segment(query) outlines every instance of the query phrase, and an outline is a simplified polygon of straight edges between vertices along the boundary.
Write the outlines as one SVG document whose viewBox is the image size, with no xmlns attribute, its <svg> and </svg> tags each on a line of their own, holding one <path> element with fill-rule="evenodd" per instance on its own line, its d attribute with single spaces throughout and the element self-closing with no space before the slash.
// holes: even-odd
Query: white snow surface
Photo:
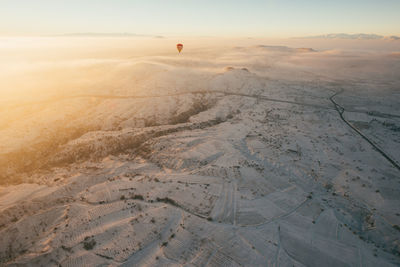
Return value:
<svg viewBox="0 0 400 267">
<path fill-rule="evenodd" d="M 400 58 L 383 52 L 327 51 L 262 45 L 224 48 L 210 56 L 209 51 L 191 56 L 187 49 L 180 55 L 151 56 L 140 58 L 71 63 L 73 68 L 90 69 L 91 80 L 83 82 L 86 91 L 73 90 L 23 103 L 10 101 L 0 107 L 0 257 L 0 266 L 400 266 L 400 172 L 368 143 L 342 121 L 328 97 L 344 89 L 335 99 L 346 110 L 343 116 L 396 160 L 400 162 Z"/>
</svg>

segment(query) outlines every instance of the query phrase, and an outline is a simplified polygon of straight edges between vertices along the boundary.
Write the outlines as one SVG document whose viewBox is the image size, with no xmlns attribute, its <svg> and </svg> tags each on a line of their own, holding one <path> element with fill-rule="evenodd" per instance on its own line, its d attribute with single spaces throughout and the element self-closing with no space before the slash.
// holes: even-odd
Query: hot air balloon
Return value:
<svg viewBox="0 0 400 267">
<path fill-rule="evenodd" d="M 180 54 L 183 48 L 183 44 L 177 44 L 177 49 L 179 52 Z"/>
</svg>

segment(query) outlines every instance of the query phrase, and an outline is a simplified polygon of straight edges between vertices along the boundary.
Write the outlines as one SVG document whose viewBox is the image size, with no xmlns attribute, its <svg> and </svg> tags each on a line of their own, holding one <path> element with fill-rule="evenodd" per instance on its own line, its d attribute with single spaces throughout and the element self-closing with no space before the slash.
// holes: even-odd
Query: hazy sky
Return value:
<svg viewBox="0 0 400 267">
<path fill-rule="evenodd" d="M 55 34 L 86 32 L 119 33 L 124 32 L 155 35 L 230 36 L 279 37 L 311 35 L 329 33 L 375 33 L 384 35 L 395 34 L 400 34 L 400 0 L 139 0 L 0 0 L 0 35 Z"/>
</svg>

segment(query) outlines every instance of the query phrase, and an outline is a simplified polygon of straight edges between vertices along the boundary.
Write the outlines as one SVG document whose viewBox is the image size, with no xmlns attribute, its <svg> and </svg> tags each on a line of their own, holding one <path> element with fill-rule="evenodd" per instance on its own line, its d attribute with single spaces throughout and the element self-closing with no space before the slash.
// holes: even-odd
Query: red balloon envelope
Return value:
<svg viewBox="0 0 400 267">
<path fill-rule="evenodd" d="M 177 48 L 179 52 L 180 54 L 183 48 L 183 44 L 177 44 Z"/>
</svg>

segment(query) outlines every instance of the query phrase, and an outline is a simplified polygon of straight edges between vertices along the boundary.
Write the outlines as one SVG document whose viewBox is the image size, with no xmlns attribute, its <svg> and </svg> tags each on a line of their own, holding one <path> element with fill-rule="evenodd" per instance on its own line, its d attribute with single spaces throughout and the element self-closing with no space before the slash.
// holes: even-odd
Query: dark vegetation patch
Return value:
<svg viewBox="0 0 400 267">
<path fill-rule="evenodd" d="M 0 184 L 4 185 L 9 184 L 18 184 L 24 182 L 25 177 L 30 176 L 35 172 L 42 171 L 47 171 L 54 167 L 61 167 L 87 160 L 99 160 L 109 155 L 116 155 L 128 152 L 147 154 L 151 152 L 150 147 L 143 146 L 148 140 L 181 131 L 188 130 L 201 129 L 215 125 L 222 122 L 221 120 L 213 120 L 197 123 L 187 123 L 190 117 L 206 110 L 212 106 L 215 101 L 209 101 L 207 96 L 201 95 L 188 110 L 172 116 L 168 122 L 175 125 L 155 126 L 154 117 L 149 117 L 145 124 L 146 128 L 138 128 L 129 132 L 124 131 L 104 132 L 98 135 L 94 133 L 91 139 L 80 142 L 72 143 L 67 143 L 72 140 L 76 140 L 83 135 L 98 130 L 96 127 L 74 127 L 69 128 L 61 126 L 50 135 L 46 132 L 45 140 L 34 144 L 30 144 L 18 150 L 11 152 L 0 154 Z"/>
<path fill-rule="evenodd" d="M 94 128 L 77 127 L 65 128 L 56 129 L 52 134 L 47 134 L 46 138 L 40 142 L 27 144 L 26 146 L 15 151 L 0 154 L 0 185 L 17 184 L 24 182 L 21 177 L 21 173 L 29 173 L 38 169 L 48 169 L 48 162 L 52 155 L 59 150 L 61 146 L 67 143 L 71 140 L 78 138 L 87 132 L 94 130 Z"/>
<path fill-rule="evenodd" d="M 90 237 L 89 236 L 85 237 L 85 238 L 83 242 L 84 249 L 88 250 L 92 250 L 96 244 L 96 242 L 93 237 L 94 236 Z"/>
<path fill-rule="evenodd" d="M 117 155 L 128 151 L 141 154 L 141 156 L 151 152 L 151 147 L 142 146 L 149 140 L 181 131 L 198 129 L 202 129 L 221 123 L 216 120 L 211 120 L 209 121 L 190 124 L 190 123 L 173 126 L 165 126 L 153 127 L 136 130 L 129 132 L 98 136 L 94 136 L 93 140 L 85 143 L 80 143 L 67 147 L 62 151 L 53 157 L 49 164 L 53 166 L 61 166 L 84 161 L 89 159 L 94 160 L 101 159 L 109 155 Z M 101 147 L 96 146 L 96 144 L 101 144 Z"/>
<path fill-rule="evenodd" d="M 142 195 L 134 195 L 130 198 L 136 200 L 142 200 L 143 202 L 144 198 Z"/>
<path fill-rule="evenodd" d="M 180 205 L 174 200 L 167 197 L 163 198 L 158 198 L 157 196 L 157 202 L 161 202 L 172 205 L 178 207 L 180 207 Z"/>
<path fill-rule="evenodd" d="M 211 105 L 206 99 L 202 98 L 201 99 L 195 102 L 190 109 L 181 113 L 177 114 L 174 116 L 169 120 L 170 124 L 174 125 L 176 124 L 185 123 L 189 121 L 190 117 L 191 117 L 205 111 L 211 107 Z"/>
<path fill-rule="evenodd" d="M 69 252 L 73 251 L 72 250 L 72 248 L 64 246 L 63 244 L 61 247 L 61 248 L 66 251 Z"/>
</svg>

